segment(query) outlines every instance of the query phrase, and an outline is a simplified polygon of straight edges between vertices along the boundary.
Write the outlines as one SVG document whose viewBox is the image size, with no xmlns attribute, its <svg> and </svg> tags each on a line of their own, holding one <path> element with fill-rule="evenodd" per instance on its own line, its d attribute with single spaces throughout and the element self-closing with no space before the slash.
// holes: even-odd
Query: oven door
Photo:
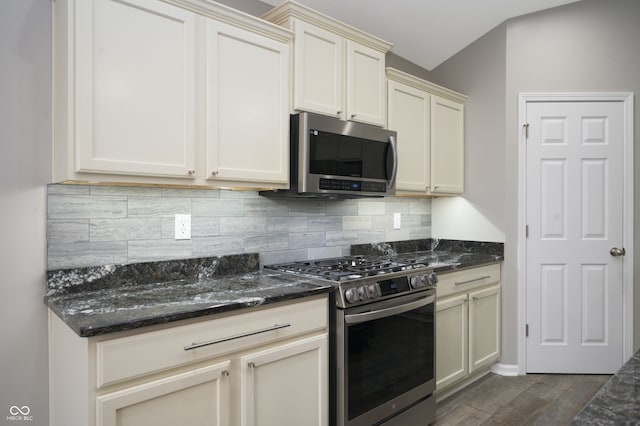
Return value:
<svg viewBox="0 0 640 426">
<path fill-rule="evenodd" d="M 434 370 L 434 310 L 435 290 L 431 289 L 424 292 L 395 298 L 364 306 L 339 311 L 337 325 L 337 405 L 338 425 L 351 426 L 370 426 L 396 415 L 432 393 L 435 389 Z"/>
</svg>

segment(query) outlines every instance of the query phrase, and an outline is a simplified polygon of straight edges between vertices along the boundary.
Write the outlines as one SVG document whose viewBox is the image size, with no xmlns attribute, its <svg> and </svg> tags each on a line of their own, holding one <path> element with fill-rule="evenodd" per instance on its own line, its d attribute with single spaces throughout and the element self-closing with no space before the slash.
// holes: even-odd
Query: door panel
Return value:
<svg viewBox="0 0 640 426">
<path fill-rule="evenodd" d="M 530 328 L 527 343 L 527 371 L 553 373 L 613 373 L 622 365 L 623 257 L 614 257 L 609 254 L 610 247 L 623 247 L 623 104 L 619 102 L 529 102 L 526 107 L 529 136 L 527 140 L 527 224 L 530 232 L 527 241 L 527 322 Z"/>
</svg>

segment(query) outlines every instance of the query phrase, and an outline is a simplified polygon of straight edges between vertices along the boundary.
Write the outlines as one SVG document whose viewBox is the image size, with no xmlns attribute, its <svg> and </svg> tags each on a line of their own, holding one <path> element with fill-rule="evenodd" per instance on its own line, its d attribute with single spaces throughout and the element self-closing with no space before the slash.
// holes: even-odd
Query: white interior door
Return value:
<svg viewBox="0 0 640 426">
<path fill-rule="evenodd" d="M 526 149 L 526 222 L 529 230 L 526 245 L 526 288 L 528 337 L 526 341 L 526 371 L 553 373 L 613 373 L 623 365 L 623 257 L 610 254 L 612 247 L 623 248 L 624 202 L 624 102 L 566 102 L 526 102 L 528 133 Z"/>
</svg>

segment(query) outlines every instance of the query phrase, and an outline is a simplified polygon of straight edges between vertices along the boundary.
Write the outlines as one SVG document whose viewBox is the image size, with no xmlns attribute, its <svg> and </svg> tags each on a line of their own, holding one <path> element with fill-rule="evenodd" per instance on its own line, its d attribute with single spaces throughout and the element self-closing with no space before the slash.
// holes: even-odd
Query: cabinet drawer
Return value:
<svg viewBox="0 0 640 426">
<path fill-rule="evenodd" d="M 442 274 L 438 274 L 439 282 L 437 288 L 437 297 L 440 298 L 452 294 L 464 292 L 481 287 L 500 282 L 500 263 L 490 265 Z"/>
<path fill-rule="evenodd" d="M 328 305 L 327 298 L 310 300 L 277 307 L 229 316 L 217 319 L 109 340 L 96 342 L 97 388 L 110 384 L 183 365 L 221 356 L 256 346 L 262 345 L 309 332 L 326 329 L 328 324 Z"/>
</svg>

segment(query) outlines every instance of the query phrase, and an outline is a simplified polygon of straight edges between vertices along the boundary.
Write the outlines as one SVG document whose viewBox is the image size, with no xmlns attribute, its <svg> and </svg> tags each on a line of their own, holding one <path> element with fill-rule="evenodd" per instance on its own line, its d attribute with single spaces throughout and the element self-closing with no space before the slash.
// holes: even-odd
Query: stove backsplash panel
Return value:
<svg viewBox="0 0 640 426">
<path fill-rule="evenodd" d="M 259 253 L 261 265 L 267 264 L 350 255 L 352 245 L 369 244 L 379 241 L 407 241 L 431 239 L 431 199 L 388 197 L 377 199 L 334 200 L 272 199 L 260 196 L 256 191 L 238 191 L 95 185 L 52 185 L 48 186 L 47 219 L 47 266 L 49 270 L 103 265 L 124 264 L 247 253 Z M 174 214 L 192 214 L 192 238 L 188 240 L 174 240 Z M 398 212 L 402 214 L 400 230 L 393 229 L 393 214 Z"/>
</svg>

